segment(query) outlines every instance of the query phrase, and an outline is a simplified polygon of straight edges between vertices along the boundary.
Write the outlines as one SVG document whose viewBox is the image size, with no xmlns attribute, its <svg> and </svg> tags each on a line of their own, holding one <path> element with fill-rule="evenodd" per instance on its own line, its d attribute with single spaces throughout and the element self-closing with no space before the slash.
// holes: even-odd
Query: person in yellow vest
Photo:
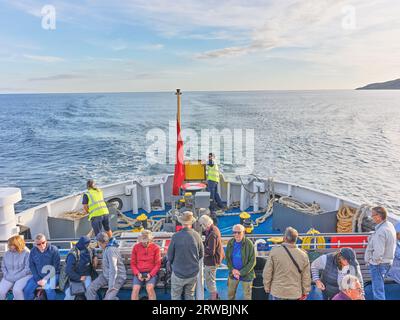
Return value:
<svg viewBox="0 0 400 320">
<path fill-rule="evenodd" d="M 213 153 L 209 153 L 209 158 L 207 164 L 207 189 L 210 193 L 210 197 L 212 202 L 210 206 L 210 210 L 214 210 L 217 206 L 223 210 L 224 206 L 220 197 L 218 193 L 218 185 L 220 178 L 220 174 L 218 165 L 216 161 L 215 160 L 215 156 Z"/>
<path fill-rule="evenodd" d="M 88 192 L 84 193 L 82 202 L 83 206 L 85 212 L 89 214 L 89 220 L 93 229 L 95 236 L 101 232 L 103 227 L 104 230 L 111 239 L 112 233 L 110 226 L 109 219 L 109 211 L 103 197 L 103 193 L 100 189 L 96 187 L 95 182 L 91 179 L 87 181 L 87 186 Z"/>
</svg>

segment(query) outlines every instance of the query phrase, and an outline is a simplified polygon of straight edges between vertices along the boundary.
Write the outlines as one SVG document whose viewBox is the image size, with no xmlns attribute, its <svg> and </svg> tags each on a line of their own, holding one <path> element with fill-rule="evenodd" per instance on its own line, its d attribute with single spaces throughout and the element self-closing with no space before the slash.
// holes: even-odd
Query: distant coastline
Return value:
<svg viewBox="0 0 400 320">
<path fill-rule="evenodd" d="M 361 87 L 355 89 L 358 90 L 400 90 L 400 79 L 395 79 L 397 80 L 393 80 L 384 82 L 368 84 L 368 85 Z"/>
</svg>

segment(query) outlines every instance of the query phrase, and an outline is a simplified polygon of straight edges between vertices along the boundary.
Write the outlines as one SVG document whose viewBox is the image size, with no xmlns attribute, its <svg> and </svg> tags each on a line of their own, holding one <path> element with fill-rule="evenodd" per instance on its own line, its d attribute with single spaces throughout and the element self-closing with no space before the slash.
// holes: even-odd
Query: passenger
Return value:
<svg viewBox="0 0 400 320">
<path fill-rule="evenodd" d="M 223 210 L 224 206 L 220 197 L 218 193 L 218 184 L 220 180 L 220 174 L 218 165 L 215 159 L 215 155 L 213 153 L 209 153 L 209 158 L 207 164 L 207 191 L 209 191 L 211 200 L 210 210 L 214 211 L 218 207 Z"/>
<path fill-rule="evenodd" d="M 191 211 L 185 211 L 177 220 L 184 226 L 180 231 L 174 234 L 169 245 L 167 256 L 172 269 L 171 282 L 171 300 L 181 300 L 183 292 L 185 300 L 194 300 L 196 282 L 199 271 L 199 263 L 204 255 L 204 249 L 201 237 L 197 232 L 192 229 L 192 225 L 196 220 Z"/>
<path fill-rule="evenodd" d="M 31 250 L 29 258 L 29 264 L 32 275 L 24 289 L 24 294 L 25 300 L 33 300 L 35 295 L 35 291 L 38 287 L 42 287 L 46 293 L 47 300 L 56 300 L 56 294 L 55 290 L 58 282 L 60 271 L 60 255 L 57 247 L 47 242 L 46 237 L 42 234 L 38 234 L 35 238 L 35 247 Z"/>
<path fill-rule="evenodd" d="M 100 189 L 96 187 L 95 182 L 91 179 L 87 181 L 87 187 L 88 191 L 83 194 L 82 204 L 85 212 L 89 214 L 89 220 L 93 229 L 95 237 L 104 229 L 110 239 L 112 236 L 112 232 L 110 227 L 109 216 L 109 211 L 103 197 L 103 193 Z"/>
<path fill-rule="evenodd" d="M 109 238 L 106 232 L 100 232 L 96 238 L 100 247 L 103 249 L 102 268 L 102 272 L 89 286 L 86 291 L 86 300 L 96 300 L 97 291 L 104 286 L 108 286 L 108 289 L 104 298 L 104 300 L 118 300 L 117 294 L 125 282 L 126 278 L 126 271 L 123 260 L 118 249 L 119 244 L 117 242 L 114 238 Z"/>
<path fill-rule="evenodd" d="M 240 224 L 233 225 L 233 238 L 229 240 L 226 249 L 226 259 L 229 272 L 228 281 L 228 299 L 231 300 L 235 299 L 237 288 L 241 281 L 245 300 L 251 300 L 252 294 L 252 284 L 255 277 L 255 273 L 254 268 L 256 264 L 256 259 L 254 246 L 250 239 L 245 237 L 245 230 L 244 226 Z"/>
<path fill-rule="evenodd" d="M 207 289 L 210 293 L 211 297 L 211 300 L 218 300 L 218 294 L 216 284 L 216 272 L 224 257 L 224 252 L 222 244 L 221 235 L 220 230 L 215 226 L 212 218 L 208 215 L 204 215 L 199 218 L 199 222 L 205 232 L 204 253 L 204 267 L 205 281 Z"/>
<path fill-rule="evenodd" d="M 350 275 L 345 275 L 341 280 L 341 291 L 335 295 L 332 299 L 333 300 L 365 300 L 365 297 L 364 297 L 362 285 L 357 277 L 349 274 Z"/>
<path fill-rule="evenodd" d="M 0 300 L 5 300 L 9 290 L 13 289 L 13 300 L 24 300 L 23 290 L 28 281 L 32 276 L 29 266 L 29 249 L 25 247 L 25 242 L 21 236 L 17 235 L 8 239 L 8 250 L 4 254 L 1 266 L 3 277 L 0 283 Z"/>
<path fill-rule="evenodd" d="M 65 296 L 64 300 L 75 300 L 75 295 L 71 294 L 71 286 L 79 286 L 81 282 L 84 284 L 83 288 L 86 289 L 89 287 L 92 281 L 92 277 L 95 272 L 95 270 L 97 263 L 97 257 L 94 256 L 93 250 L 89 248 L 90 238 L 86 236 L 82 236 L 78 241 L 75 246 L 71 249 L 66 258 L 65 273 L 68 279 L 67 284 L 67 288 L 65 291 Z M 86 293 L 84 292 L 78 295 L 83 295 Z M 74 288 L 72 288 L 72 293 L 74 292 Z"/>
<path fill-rule="evenodd" d="M 302 300 L 306 299 L 311 289 L 311 280 L 310 265 L 308 255 L 301 249 L 297 248 L 296 243 L 298 236 L 298 231 L 289 226 L 285 231 L 283 244 L 273 248 L 270 252 L 268 259 L 263 271 L 263 280 L 265 292 L 270 294 L 272 300 Z"/>
<path fill-rule="evenodd" d="M 338 252 L 334 252 L 323 255 L 314 260 L 311 265 L 312 280 L 316 283 L 317 288 L 321 289 L 325 301 L 333 298 L 340 291 L 339 288 L 341 281 L 344 276 L 349 274 L 357 277 L 363 289 L 363 280 L 360 267 L 353 249 L 349 248 L 341 248 Z M 320 270 L 321 274 L 321 279 L 320 276 Z"/>
<path fill-rule="evenodd" d="M 397 238 L 397 243 L 394 260 L 392 265 L 387 275 L 389 277 L 395 281 L 399 284 L 400 284 L 400 223 L 397 223 L 395 227 Z"/>
<path fill-rule="evenodd" d="M 157 276 L 161 266 L 161 258 L 160 249 L 158 245 L 152 242 L 153 238 L 152 232 L 149 230 L 143 230 L 139 238 L 139 242 L 132 248 L 131 263 L 131 267 L 133 274 L 133 288 L 131 298 L 133 300 L 139 300 L 139 293 L 142 285 L 146 285 L 146 289 L 149 300 L 156 300 L 156 294 L 154 289 L 158 279 Z"/>
<path fill-rule="evenodd" d="M 375 300 L 385 300 L 385 295 L 384 280 L 393 262 L 396 246 L 396 232 L 392 223 L 387 220 L 387 210 L 383 207 L 379 206 L 372 209 L 372 218 L 375 224 L 375 232 L 369 236 L 367 248 L 365 252 L 365 262 L 369 265 L 369 269 L 371 274 L 373 296 Z"/>
</svg>

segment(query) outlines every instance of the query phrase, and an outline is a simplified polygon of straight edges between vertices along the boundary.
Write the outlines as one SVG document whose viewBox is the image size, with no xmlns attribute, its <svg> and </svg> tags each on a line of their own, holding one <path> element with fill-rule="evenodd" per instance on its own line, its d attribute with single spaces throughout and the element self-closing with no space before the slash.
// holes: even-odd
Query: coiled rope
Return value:
<svg viewBox="0 0 400 320">
<path fill-rule="evenodd" d="M 373 206 L 369 204 L 362 204 L 359 208 L 355 208 L 348 206 L 343 206 L 338 210 L 337 217 L 338 222 L 337 223 L 337 233 L 348 233 L 363 232 L 362 224 L 365 218 L 371 215 L 371 213 Z"/>
<path fill-rule="evenodd" d="M 338 210 L 337 215 L 337 232 L 340 233 L 350 233 L 354 231 L 355 227 L 355 223 L 354 219 L 356 216 L 357 209 L 349 206 L 343 206 Z"/>
<path fill-rule="evenodd" d="M 315 215 L 323 213 L 323 211 L 318 203 L 315 202 L 311 203 L 305 203 L 287 196 L 284 196 L 279 198 L 278 202 L 283 205 L 290 208 L 294 209 L 294 210 L 310 214 L 314 214 Z"/>
</svg>

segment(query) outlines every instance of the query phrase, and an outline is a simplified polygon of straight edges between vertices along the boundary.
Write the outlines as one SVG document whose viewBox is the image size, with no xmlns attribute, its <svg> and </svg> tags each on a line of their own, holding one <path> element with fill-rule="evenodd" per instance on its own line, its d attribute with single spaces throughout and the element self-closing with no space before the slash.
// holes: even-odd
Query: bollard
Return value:
<svg viewBox="0 0 400 320">
<path fill-rule="evenodd" d="M 16 224 L 16 219 L 14 207 L 14 204 L 18 202 L 22 199 L 21 192 L 20 188 L 0 188 L 0 240 L 8 240 L 10 237 L 19 233 L 19 228 Z"/>
</svg>

